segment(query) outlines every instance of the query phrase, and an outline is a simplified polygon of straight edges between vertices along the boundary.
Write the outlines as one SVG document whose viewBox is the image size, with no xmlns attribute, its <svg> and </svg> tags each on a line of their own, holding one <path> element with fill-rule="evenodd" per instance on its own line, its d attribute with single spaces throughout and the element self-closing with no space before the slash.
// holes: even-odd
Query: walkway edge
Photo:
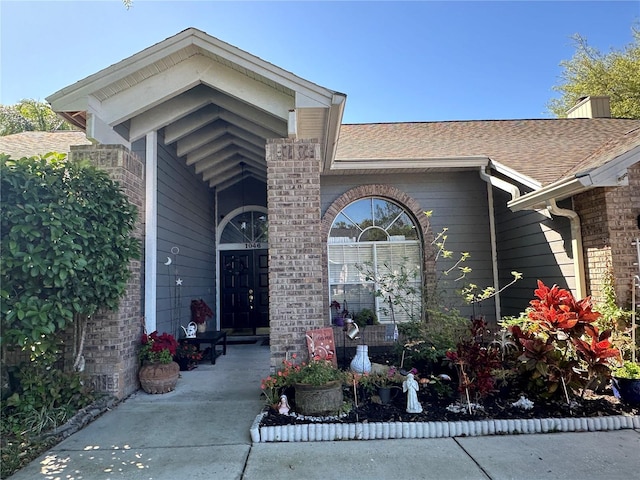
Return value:
<svg viewBox="0 0 640 480">
<path fill-rule="evenodd" d="M 278 442 L 306 442 L 348 440 L 368 440 L 414 438 L 443 438 L 450 437 L 569 432 L 606 431 L 628 429 L 640 429 L 640 415 L 621 416 L 564 418 L 520 419 L 505 419 L 447 422 L 385 422 L 363 423 L 326 423 L 274 426 L 260 426 L 260 422 L 267 412 L 262 412 L 256 418 L 251 427 L 251 436 L 253 443 Z"/>
</svg>

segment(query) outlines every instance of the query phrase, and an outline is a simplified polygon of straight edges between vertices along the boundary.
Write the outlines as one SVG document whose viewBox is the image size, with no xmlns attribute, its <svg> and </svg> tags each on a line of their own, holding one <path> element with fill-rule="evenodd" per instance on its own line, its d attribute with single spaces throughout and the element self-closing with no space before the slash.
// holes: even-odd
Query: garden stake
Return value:
<svg viewBox="0 0 640 480">
<path fill-rule="evenodd" d="M 567 403 L 570 407 L 570 402 L 566 386 L 564 379 L 565 378 L 561 376 L 561 379 Z"/>
</svg>

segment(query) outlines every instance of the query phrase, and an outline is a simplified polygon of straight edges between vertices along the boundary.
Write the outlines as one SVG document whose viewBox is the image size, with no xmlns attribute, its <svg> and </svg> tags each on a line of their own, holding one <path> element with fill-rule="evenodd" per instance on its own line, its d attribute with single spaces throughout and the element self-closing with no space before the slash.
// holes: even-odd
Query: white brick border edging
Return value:
<svg viewBox="0 0 640 480">
<path fill-rule="evenodd" d="M 347 440 L 399 439 L 404 438 L 433 438 L 514 434 L 526 434 L 560 432 L 602 431 L 640 428 L 640 416 L 618 416 L 596 417 L 525 419 L 504 419 L 446 422 L 384 422 L 362 423 L 324 423 L 276 426 L 260 426 L 260 422 L 267 412 L 261 412 L 254 421 L 250 430 L 252 443 L 279 442 L 305 442 Z"/>
</svg>

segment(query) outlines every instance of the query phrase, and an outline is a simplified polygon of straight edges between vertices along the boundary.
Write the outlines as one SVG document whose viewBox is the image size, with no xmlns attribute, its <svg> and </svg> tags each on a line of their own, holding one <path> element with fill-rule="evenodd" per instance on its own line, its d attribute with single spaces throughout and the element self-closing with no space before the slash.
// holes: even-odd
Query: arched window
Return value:
<svg viewBox="0 0 640 480">
<path fill-rule="evenodd" d="M 420 238 L 416 223 L 404 208 L 390 200 L 378 197 L 368 197 L 349 204 L 336 216 L 330 229 L 328 241 L 328 255 L 330 302 L 335 301 L 345 306 L 354 317 L 365 308 L 374 311 L 381 323 L 399 322 L 420 318 L 422 303 L 421 287 L 422 283 Z M 402 306 L 390 308 L 389 296 L 401 295 Z"/>
<path fill-rule="evenodd" d="M 223 230 L 220 239 L 220 249 L 227 249 L 267 248 L 268 244 L 268 218 L 265 212 L 253 210 L 239 213 L 231 220 L 223 226 Z"/>
</svg>

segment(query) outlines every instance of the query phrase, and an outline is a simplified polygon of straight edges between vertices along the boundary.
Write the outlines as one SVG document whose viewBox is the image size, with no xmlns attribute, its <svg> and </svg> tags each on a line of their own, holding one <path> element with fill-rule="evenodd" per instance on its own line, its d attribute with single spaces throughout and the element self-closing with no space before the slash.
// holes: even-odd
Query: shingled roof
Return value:
<svg viewBox="0 0 640 480">
<path fill-rule="evenodd" d="M 485 156 L 536 181 L 543 186 L 563 178 L 579 166 L 583 169 L 594 163 L 606 161 L 609 156 L 599 156 L 594 153 L 609 142 L 615 142 L 630 131 L 640 128 L 640 120 L 602 118 L 590 119 L 489 120 L 409 123 L 342 124 L 336 157 L 336 161 L 353 160 L 388 159 L 391 163 L 395 160 Z"/>
<path fill-rule="evenodd" d="M 87 138 L 84 132 L 76 131 L 58 131 L 54 132 L 34 131 L 29 131 L 5 136 L 0 136 L 0 153 L 6 154 L 15 159 L 37 155 L 41 155 L 52 152 L 65 153 L 69 153 L 71 145 L 86 145 L 91 143 Z"/>
</svg>

